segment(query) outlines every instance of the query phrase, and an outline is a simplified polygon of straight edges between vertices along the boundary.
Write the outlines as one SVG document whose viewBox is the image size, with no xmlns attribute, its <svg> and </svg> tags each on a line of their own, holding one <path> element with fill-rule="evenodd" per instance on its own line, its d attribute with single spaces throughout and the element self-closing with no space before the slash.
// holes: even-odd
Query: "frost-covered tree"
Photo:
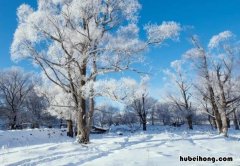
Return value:
<svg viewBox="0 0 240 166">
<path fill-rule="evenodd" d="M 44 124 L 44 120 L 42 118 L 47 107 L 48 107 L 48 103 L 46 99 L 42 96 L 39 96 L 34 89 L 32 89 L 27 96 L 24 103 L 24 107 L 25 107 L 27 111 L 26 112 L 27 116 L 26 117 L 28 118 L 28 122 L 31 122 L 33 125 L 33 127 L 39 127 L 39 126 Z"/>
<path fill-rule="evenodd" d="M 184 62 L 181 60 L 176 60 L 172 62 L 171 63 L 171 67 L 172 69 L 165 70 L 165 74 L 169 77 L 169 80 L 171 80 L 171 84 L 174 85 L 174 86 L 178 93 L 171 93 L 169 96 L 170 99 L 180 112 L 181 111 L 183 115 L 185 116 L 189 129 L 193 129 L 193 113 L 192 104 L 190 100 L 191 98 L 191 91 L 190 93 L 191 84 L 188 78 L 187 77 L 186 70 L 185 72 L 183 68 L 182 70 L 182 66 Z"/>
<path fill-rule="evenodd" d="M 130 105 L 127 106 L 127 109 L 132 109 L 136 114 L 139 118 L 140 123 L 143 127 L 143 130 L 146 131 L 147 129 L 147 123 L 149 115 L 152 113 L 155 108 L 155 104 L 158 102 L 153 98 L 146 95 L 148 94 L 142 94 L 142 96 L 135 99 L 133 101 Z"/>
<path fill-rule="evenodd" d="M 25 103 L 27 98 L 29 94 L 33 89 L 32 74 L 23 72 L 23 69 L 16 67 L 12 67 L 12 68 L 4 70 L 0 72 L 1 77 L 0 78 L 0 95 L 3 109 L 6 110 L 9 121 L 9 125 L 11 129 L 16 129 L 17 124 L 21 122 L 18 121 L 18 116 L 20 115 L 21 111 L 25 110 L 26 111 L 25 107 Z"/>
<path fill-rule="evenodd" d="M 103 104 L 95 108 L 96 110 L 94 114 L 94 124 L 98 125 L 102 126 L 100 127 L 106 126 L 110 127 L 113 123 L 114 125 L 114 116 L 120 112 L 119 109 L 120 108 L 115 107 L 105 103 L 106 104 Z"/>
<path fill-rule="evenodd" d="M 17 60 L 29 58 L 35 64 L 40 67 L 47 77 L 50 80 L 72 96 L 75 111 L 78 112 L 78 128 L 79 142 L 84 143 L 88 143 L 94 108 L 94 83 L 99 75 L 111 72 L 118 72 L 124 70 L 133 70 L 130 65 L 142 59 L 139 54 L 146 49 L 151 44 L 160 44 L 167 39 L 174 39 L 178 37 L 180 29 L 179 23 L 171 22 L 164 22 L 160 25 L 147 25 L 145 28 L 147 34 L 146 41 L 139 40 L 139 29 L 137 25 L 139 17 L 139 10 L 141 6 L 137 0 L 44 0 L 46 1 L 39 0 L 37 9 L 36 10 L 25 4 L 21 5 L 18 9 L 18 27 L 14 35 L 14 39 L 11 48 L 12 59 Z M 84 92 L 84 86 L 89 86 L 89 92 Z M 89 101 L 89 110 L 86 110 L 86 101 Z"/>
<path fill-rule="evenodd" d="M 148 96 L 149 94 L 148 89 L 148 85 L 149 77 L 144 75 L 141 79 L 140 83 L 137 83 L 136 80 L 129 78 L 123 78 L 119 80 L 114 80 L 114 79 L 102 81 L 99 86 L 101 85 L 101 88 L 95 88 L 100 90 L 99 94 L 100 93 L 104 94 L 108 97 L 119 102 L 120 102 L 126 106 L 126 109 L 132 111 L 130 112 L 135 112 L 135 113 L 139 118 L 140 124 L 144 125 L 143 126 L 143 130 L 146 130 L 147 119 L 150 112 L 154 109 L 155 109 L 155 105 L 157 102 L 156 100 Z"/>
<path fill-rule="evenodd" d="M 230 31 L 224 31 L 212 37 L 209 42 L 207 49 L 200 45 L 200 43 L 196 37 L 191 38 L 195 47 L 186 52 L 185 58 L 189 59 L 189 57 L 192 61 L 199 77 L 198 78 L 198 84 L 195 86 L 202 96 L 204 101 L 208 101 L 210 103 L 213 114 L 208 111 L 215 120 L 219 132 L 224 134 L 224 136 L 227 136 L 228 130 L 228 117 L 230 113 L 234 112 L 236 106 L 240 98 L 239 93 L 236 93 L 237 89 L 236 86 L 237 82 L 235 81 L 238 76 L 238 72 L 234 72 L 234 60 L 237 56 L 239 52 L 239 46 L 234 42 L 230 40 L 233 35 Z"/>
<path fill-rule="evenodd" d="M 63 89 L 52 82 L 46 78 L 46 77 L 43 73 L 40 83 L 35 88 L 36 93 L 37 91 L 38 96 L 43 97 L 47 102 L 47 106 L 45 109 L 45 111 L 56 117 L 61 120 L 60 121 L 60 127 L 62 126 L 63 120 L 67 120 L 67 135 L 71 137 L 73 137 L 74 133 L 73 123 L 77 121 L 76 117 L 77 113 L 75 109 L 74 110 L 74 105 L 73 101 L 72 96 L 70 93 L 66 93 Z"/>
<path fill-rule="evenodd" d="M 173 103 L 160 103 L 160 102 L 156 104 L 155 109 L 155 114 L 160 123 L 162 123 L 164 125 L 169 125 L 171 122 L 171 113 L 170 108 L 172 104 Z"/>
</svg>

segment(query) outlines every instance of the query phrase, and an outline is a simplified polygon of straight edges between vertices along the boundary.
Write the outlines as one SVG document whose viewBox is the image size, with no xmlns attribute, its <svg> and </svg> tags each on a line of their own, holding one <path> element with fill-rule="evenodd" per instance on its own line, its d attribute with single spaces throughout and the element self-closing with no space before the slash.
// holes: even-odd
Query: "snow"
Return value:
<svg viewBox="0 0 240 166">
<path fill-rule="evenodd" d="M 240 133 L 230 129 L 229 138 L 225 138 L 214 131 L 204 126 L 193 126 L 196 128 L 193 131 L 187 130 L 185 126 L 177 128 L 166 126 L 148 126 L 148 131 L 144 132 L 139 129 L 139 130 L 133 133 L 127 130 L 127 127 L 120 127 L 112 128 L 108 134 L 96 134 L 91 135 L 91 143 L 87 145 L 81 145 L 75 142 L 75 139 L 69 138 L 64 135 L 67 134 L 59 129 L 33 129 L 14 131 L 0 131 L 0 148 L 0 161 L 1 165 L 59 165 L 74 165 L 93 166 L 97 165 L 102 166 L 110 166 L 135 165 L 139 166 L 154 165 L 212 165 L 238 165 L 240 162 L 239 152 L 240 146 L 239 141 Z M 234 161 L 227 161 L 223 162 L 217 161 L 213 164 L 211 161 L 205 162 L 180 162 L 179 159 L 180 155 L 186 157 L 186 156 L 227 157 L 232 157 Z M 122 135 L 118 135 L 119 129 L 121 128 Z"/>
<path fill-rule="evenodd" d="M 163 21 L 161 25 L 146 25 L 144 28 L 146 31 L 148 35 L 148 41 L 151 43 L 161 43 L 158 41 L 163 41 L 167 39 L 171 39 L 175 40 L 178 39 L 178 38 L 180 34 L 181 28 L 180 24 L 173 21 L 167 21 L 169 22 Z"/>
<path fill-rule="evenodd" d="M 230 31 L 225 31 L 218 34 L 219 35 L 214 35 L 210 40 L 208 46 L 210 49 L 216 48 L 221 42 L 225 41 L 234 36 L 232 32 Z"/>
</svg>

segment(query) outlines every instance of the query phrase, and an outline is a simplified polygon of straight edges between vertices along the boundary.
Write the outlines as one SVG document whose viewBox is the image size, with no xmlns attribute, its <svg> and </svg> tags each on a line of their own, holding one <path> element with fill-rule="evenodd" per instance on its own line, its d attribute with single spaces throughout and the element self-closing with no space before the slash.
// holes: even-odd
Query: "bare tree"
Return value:
<svg viewBox="0 0 240 166">
<path fill-rule="evenodd" d="M 162 122 L 163 125 L 170 125 L 171 122 L 170 109 L 169 110 L 171 103 L 157 103 L 155 107 L 155 113 L 157 117 L 157 119 L 161 122 Z"/>
<path fill-rule="evenodd" d="M 31 79 L 31 74 L 27 73 L 24 73 L 23 69 L 17 68 L 11 68 L 0 73 L 1 76 L 0 81 L 0 94 L 3 101 L 3 108 L 8 111 L 8 116 L 10 123 L 10 128 L 15 130 L 18 122 L 18 114 L 22 111 L 24 110 L 24 102 L 25 102 L 28 95 L 31 91 L 33 89 L 33 85 Z"/>
<path fill-rule="evenodd" d="M 182 68 L 183 62 L 184 61 L 178 60 L 171 62 L 171 66 L 173 69 L 173 71 L 167 70 L 166 69 L 165 74 L 169 76 L 172 82 L 175 86 L 175 88 L 180 92 L 174 95 L 170 94 L 169 97 L 169 98 L 177 108 L 180 111 L 185 115 L 186 120 L 188 124 L 189 129 L 193 129 L 193 111 L 190 99 L 191 98 L 191 94 L 190 89 L 192 85 L 187 81 L 186 77 Z M 180 97 L 180 98 L 178 97 L 179 95 Z"/>
<path fill-rule="evenodd" d="M 47 100 L 43 97 L 42 96 L 38 96 L 34 89 L 28 93 L 28 94 L 25 100 L 24 105 L 27 110 L 26 111 L 26 112 L 31 115 L 27 117 L 29 117 L 29 123 L 30 121 L 33 125 L 33 127 L 40 127 L 38 126 L 42 125 L 42 118 L 43 112 L 47 109 L 48 105 L 48 104 Z"/>
<path fill-rule="evenodd" d="M 156 100 L 152 98 L 147 96 L 148 95 L 143 93 L 141 97 L 134 100 L 133 101 L 130 105 L 126 106 L 130 109 L 133 109 L 136 113 L 139 118 L 140 122 L 143 126 L 143 130 L 146 131 L 147 129 L 147 119 L 148 115 L 152 112 L 153 109 L 155 109 Z"/>
<path fill-rule="evenodd" d="M 119 109 L 116 107 L 109 105 L 106 104 L 99 106 L 95 108 L 96 110 L 94 114 L 94 123 L 101 126 L 102 128 L 105 124 L 106 125 L 109 127 L 113 124 L 114 124 L 114 114 L 115 116 L 118 112 L 119 114 Z"/>
</svg>

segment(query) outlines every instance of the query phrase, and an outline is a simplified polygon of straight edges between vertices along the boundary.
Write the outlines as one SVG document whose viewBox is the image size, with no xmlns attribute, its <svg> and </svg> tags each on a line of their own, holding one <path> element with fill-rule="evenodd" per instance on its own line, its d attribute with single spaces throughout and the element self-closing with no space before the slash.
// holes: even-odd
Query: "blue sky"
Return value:
<svg viewBox="0 0 240 166">
<path fill-rule="evenodd" d="M 154 73 L 151 84 L 152 89 L 159 89 L 163 83 L 161 71 L 169 66 L 170 62 L 174 60 L 179 59 L 184 52 L 191 47 L 191 45 L 188 40 L 191 35 L 195 34 L 199 35 L 203 43 L 206 43 L 211 36 L 216 34 L 225 30 L 230 30 L 238 36 L 240 35 L 240 0 L 140 0 L 142 7 L 139 25 L 142 29 L 145 23 L 160 23 L 163 21 L 175 21 L 180 23 L 185 26 L 192 26 L 192 28 L 187 30 L 182 33 L 179 42 L 167 42 L 166 46 L 159 48 L 154 48 L 146 53 L 148 63 L 150 63 L 153 69 Z M 31 70 L 32 66 L 30 62 L 21 62 L 17 64 L 11 61 L 9 51 L 15 29 L 17 25 L 16 10 L 21 3 L 26 3 L 36 7 L 36 0 L 0 0 L 0 69 L 10 67 L 13 65 L 18 65 L 22 67 L 26 70 Z M 157 96 L 157 92 L 155 91 L 155 96 Z"/>
</svg>

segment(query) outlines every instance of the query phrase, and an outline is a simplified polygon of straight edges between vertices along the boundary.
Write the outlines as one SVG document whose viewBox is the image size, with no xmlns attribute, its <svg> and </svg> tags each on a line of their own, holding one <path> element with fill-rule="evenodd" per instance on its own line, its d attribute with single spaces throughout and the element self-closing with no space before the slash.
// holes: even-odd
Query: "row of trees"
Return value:
<svg viewBox="0 0 240 166">
<path fill-rule="evenodd" d="M 130 110 L 134 110 L 143 126 L 146 131 L 147 113 L 156 102 L 154 99 L 149 98 L 145 76 L 138 85 L 134 80 L 125 78 L 118 80 L 104 80 L 104 75 L 111 73 L 122 72 L 128 70 L 141 73 L 131 66 L 136 63 L 143 62 L 143 52 L 148 49 L 152 45 L 160 45 L 167 39 L 178 39 L 179 34 L 182 29 L 178 23 L 172 22 L 164 22 L 160 25 L 154 24 L 149 24 L 144 27 L 146 34 L 145 38 L 140 38 L 139 35 L 140 30 L 138 26 L 139 12 L 141 6 L 137 0 L 50 0 L 46 1 L 38 1 L 38 5 L 37 9 L 33 9 L 28 5 L 24 4 L 20 6 L 17 12 L 18 18 L 18 26 L 14 35 L 14 39 L 11 48 L 12 60 L 30 59 L 37 66 L 41 69 L 43 81 L 42 84 L 34 88 L 39 97 L 47 98 L 49 105 L 46 109 L 59 115 L 72 119 L 77 117 L 77 123 L 78 141 L 81 143 L 88 143 L 90 131 L 93 121 L 94 113 L 96 109 L 95 100 L 98 96 L 103 96 L 122 103 Z M 201 46 L 198 40 L 193 36 L 194 48 L 187 52 L 183 59 L 172 64 L 177 68 L 166 72 L 179 90 L 178 94 L 170 93 L 168 96 L 169 100 L 177 110 L 181 110 L 191 130 L 192 128 L 194 110 L 198 109 L 199 103 L 205 106 L 204 108 L 219 130 L 227 137 L 227 117 L 236 111 L 238 104 L 239 94 L 235 84 L 238 79 L 232 69 L 236 50 L 228 45 L 224 45 L 221 50 L 225 51 L 218 58 L 214 58 L 218 49 L 214 48 L 223 40 L 231 36 L 230 32 L 225 32 L 219 36 L 214 36 L 210 42 L 207 49 Z M 185 75 L 180 67 L 183 62 L 188 64 L 189 68 L 197 77 L 190 75 Z M 194 84 L 193 80 L 200 80 Z M 193 66 L 194 70 L 189 67 Z"/>
<path fill-rule="evenodd" d="M 199 95 L 198 88 L 200 86 L 185 88 L 186 84 L 183 80 L 182 70 L 179 69 L 179 64 L 175 61 L 172 65 L 174 69 L 178 68 L 177 77 L 173 77 L 174 75 L 170 71 L 166 71 L 166 74 L 172 79 L 171 88 L 173 88 L 173 83 L 176 83 L 175 91 L 178 89 L 181 95 L 176 98 L 175 93 L 170 93 L 167 97 L 169 101 L 160 102 L 149 96 L 148 87 L 148 77 L 143 77 L 139 84 L 135 80 L 128 78 L 123 78 L 120 80 L 104 80 L 104 84 L 100 83 L 97 87 L 101 86 L 97 92 L 124 104 L 124 109 L 120 110 L 118 107 L 114 107 L 109 104 L 100 105 L 95 107 L 95 112 L 93 116 L 93 125 L 104 127 L 108 127 L 112 125 L 127 125 L 133 129 L 138 123 L 145 131 L 147 128 L 147 123 L 178 126 L 187 122 L 189 129 L 193 129 L 193 124 L 205 124 L 209 122 L 212 126 L 217 128 L 216 120 L 213 115 L 211 115 L 212 108 L 208 106 L 208 102 Z M 12 129 L 16 129 L 18 125 L 26 122 L 34 124 L 34 127 L 45 126 L 60 125 L 56 118 L 67 121 L 68 125 L 68 136 L 74 136 L 73 125 L 77 123 L 76 113 L 71 105 L 71 100 L 60 91 L 58 86 L 50 86 L 38 80 L 38 84 L 33 73 L 26 73 L 20 68 L 15 67 L 1 72 L 2 75 L 0 83 L 1 105 L 1 118 Z M 234 110 L 228 110 L 227 119 L 227 127 L 229 127 L 229 121 L 232 119 L 236 129 L 239 129 L 239 120 L 238 105 L 235 105 Z M 192 100 L 195 95 L 197 96 L 197 100 Z M 185 109 L 187 104 L 189 105 L 189 109 Z M 191 88 L 196 90 L 190 93 Z M 198 107 L 193 103 L 197 101 Z M 206 103 L 199 102 L 199 100 Z"/>
<path fill-rule="evenodd" d="M 225 137 L 228 134 L 229 118 L 233 117 L 234 124 L 236 129 L 239 129 L 238 121 L 236 112 L 239 108 L 240 96 L 239 85 L 240 87 L 239 62 L 239 44 L 234 38 L 234 34 L 229 31 L 225 31 L 216 35 L 211 38 L 207 47 L 202 46 L 197 36 L 192 37 L 193 48 L 189 50 L 183 55 L 182 59 L 172 62 L 172 66 L 173 70 L 166 70 L 165 72 L 175 83 L 176 87 L 179 91 L 179 93 L 170 96 L 171 100 L 177 105 L 179 109 L 187 111 L 186 118 L 191 129 L 192 113 L 192 106 L 208 114 L 210 123 L 216 127 L 220 133 L 223 133 Z"/>
<path fill-rule="evenodd" d="M 0 87 L 1 109 L 1 119 L 6 121 L 4 123 L 11 129 L 15 129 L 23 123 L 33 123 L 35 128 L 41 125 L 55 125 L 56 121 L 53 120 L 50 124 L 47 123 L 47 114 L 49 113 L 59 119 L 64 119 L 70 121 L 76 121 L 74 107 L 70 107 L 71 103 L 70 98 L 64 95 L 64 92 L 61 92 L 58 86 L 50 86 L 41 81 L 32 73 L 24 72 L 19 66 L 1 71 Z M 148 96 L 146 90 L 147 86 L 146 84 L 147 78 L 143 78 L 139 86 L 136 81 L 131 79 L 122 79 L 119 83 L 109 81 L 102 86 L 101 93 L 109 94 L 113 94 L 116 100 L 122 102 L 126 107 L 124 112 L 121 114 L 119 108 L 106 105 L 95 107 L 94 124 L 102 126 L 108 124 L 109 126 L 113 124 L 127 124 L 132 125 L 135 123 L 139 123 L 143 126 L 143 130 L 146 130 L 147 121 L 151 115 L 152 125 L 156 119 L 160 119 L 168 114 L 167 112 L 171 112 L 168 107 L 162 108 L 156 100 Z M 169 119 L 164 119 L 163 121 L 164 125 Z M 110 88 L 113 84 L 118 85 L 114 88 Z M 162 115 L 157 117 L 156 117 L 158 113 Z M 165 109 L 165 113 L 160 112 Z M 118 99 L 122 97 L 122 100 Z"/>
</svg>

